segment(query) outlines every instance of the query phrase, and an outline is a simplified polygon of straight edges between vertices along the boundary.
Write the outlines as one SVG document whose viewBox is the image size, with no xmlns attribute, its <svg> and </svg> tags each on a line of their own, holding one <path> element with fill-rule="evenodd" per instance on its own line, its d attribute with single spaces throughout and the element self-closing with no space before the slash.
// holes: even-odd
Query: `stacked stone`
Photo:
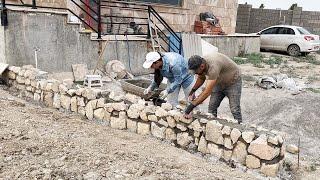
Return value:
<svg viewBox="0 0 320 180">
<path fill-rule="evenodd" d="M 96 119 L 104 121 L 113 128 L 122 130 L 126 129 L 132 132 L 144 135 L 151 135 L 162 140 L 170 141 L 180 148 L 196 150 L 204 154 L 209 154 L 227 161 L 236 161 L 251 169 L 259 169 L 264 174 L 268 176 L 276 176 L 281 166 L 285 151 L 282 137 L 268 131 L 259 131 L 253 128 L 245 131 L 243 127 L 221 120 L 216 120 L 204 115 L 200 115 L 193 119 L 187 119 L 183 117 L 183 113 L 179 110 L 173 110 L 171 104 L 165 103 L 160 107 L 149 104 L 140 98 L 131 94 L 119 95 L 114 92 L 104 91 L 99 89 L 89 88 L 75 88 L 70 81 L 60 82 L 56 80 L 38 79 L 36 78 L 39 71 L 29 66 L 25 66 L 21 68 L 11 66 L 5 75 L 8 79 L 9 85 L 19 90 L 24 97 L 31 98 L 36 101 L 44 102 L 45 105 L 62 110 L 74 112 L 81 114 L 90 120 Z"/>
</svg>

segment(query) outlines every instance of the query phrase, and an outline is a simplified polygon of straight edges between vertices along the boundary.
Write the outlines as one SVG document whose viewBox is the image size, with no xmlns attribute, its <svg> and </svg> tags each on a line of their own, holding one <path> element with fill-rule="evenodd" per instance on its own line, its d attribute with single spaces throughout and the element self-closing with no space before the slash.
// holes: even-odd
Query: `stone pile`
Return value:
<svg viewBox="0 0 320 180">
<path fill-rule="evenodd" d="M 203 115 L 195 116 L 198 118 L 189 119 L 185 119 L 179 110 L 172 109 L 171 105 L 166 103 L 159 107 L 153 105 L 131 94 L 122 95 L 115 92 L 106 91 L 92 88 L 75 88 L 70 83 L 62 82 L 52 79 L 50 80 L 45 78 L 39 79 L 37 77 L 38 70 L 29 66 L 17 67 L 11 66 L 5 74 L 11 87 L 19 90 L 21 96 L 36 101 L 42 102 L 47 106 L 62 110 L 78 113 L 90 120 L 96 119 L 104 121 L 113 128 L 122 130 L 126 129 L 132 132 L 144 135 L 151 135 L 162 140 L 170 141 L 180 148 L 196 150 L 204 154 L 209 154 L 219 158 L 228 162 L 232 160 L 240 163 L 250 169 L 259 169 L 264 175 L 276 177 L 284 158 L 285 149 L 284 141 L 282 137 L 269 131 L 259 131 L 254 128 L 245 128 L 236 124 L 229 123 L 223 120 L 211 119 Z"/>
</svg>

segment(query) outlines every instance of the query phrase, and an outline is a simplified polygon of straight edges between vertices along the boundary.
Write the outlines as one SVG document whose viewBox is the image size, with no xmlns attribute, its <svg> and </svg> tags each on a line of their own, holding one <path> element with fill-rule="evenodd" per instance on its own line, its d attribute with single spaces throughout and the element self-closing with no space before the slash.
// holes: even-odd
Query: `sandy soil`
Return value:
<svg viewBox="0 0 320 180">
<path fill-rule="evenodd" d="M 225 164 L 209 157 L 202 157 L 198 154 L 193 154 L 151 137 L 145 137 L 132 133 L 124 131 L 111 129 L 100 122 L 87 121 L 76 115 L 62 113 L 52 109 L 41 107 L 19 99 L 10 95 L 7 91 L 2 91 L 3 86 L 0 91 L 0 179 L 120 179 L 256 179 L 262 177 L 254 173 L 246 172 L 239 169 L 233 169 Z"/>
</svg>

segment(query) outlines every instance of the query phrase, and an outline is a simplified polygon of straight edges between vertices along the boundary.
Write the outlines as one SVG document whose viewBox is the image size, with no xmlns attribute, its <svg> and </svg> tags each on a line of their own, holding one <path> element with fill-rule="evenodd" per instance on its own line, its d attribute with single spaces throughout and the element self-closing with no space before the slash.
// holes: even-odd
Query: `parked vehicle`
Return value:
<svg viewBox="0 0 320 180">
<path fill-rule="evenodd" d="M 283 25 L 278 25 L 276 26 L 272 26 L 265 29 L 257 33 L 261 38 L 261 49 L 266 50 L 272 50 L 285 51 L 291 56 L 306 55 L 311 52 L 320 51 L 320 37 L 317 35 L 311 34 L 309 31 L 302 27 L 297 26 Z"/>
</svg>

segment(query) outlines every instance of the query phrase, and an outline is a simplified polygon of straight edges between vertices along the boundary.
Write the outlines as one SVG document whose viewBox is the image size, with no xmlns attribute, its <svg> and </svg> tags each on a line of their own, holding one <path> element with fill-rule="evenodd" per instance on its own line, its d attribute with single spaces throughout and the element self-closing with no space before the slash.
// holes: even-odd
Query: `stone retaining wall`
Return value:
<svg viewBox="0 0 320 180">
<path fill-rule="evenodd" d="M 91 121 L 95 119 L 103 121 L 108 125 L 116 129 L 126 130 L 143 135 L 151 135 L 162 140 L 170 141 L 178 147 L 188 150 L 198 151 L 204 154 L 209 154 L 227 162 L 234 161 L 240 163 L 250 169 L 257 169 L 262 173 L 268 176 L 277 176 L 278 171 L 282 166 L 285 150 L 284 141 L 281 136 L 267 130 L 262 130 L 258 131 L 257 128 L 246 128 L 237 124 L 230 123 L 225 120 L 214 119 L 207 115 L 201 114 L 197 114 L 194 119 L 185 119 L 179 110 L 172 110 L 171 104 L 164 104 L 160 107 L 153 106 L 150 102 L 146 102 L 140 98 L 130 94 L 125 95 L 103 90 L 91 88 L 83 88 L 78 85 L 77 86 L 68 80 L 62 82 L 52 79 L 47 79 L 39 70 L 29 66 L 18 67 L 10 66 L 8 70 L 4 73 L 4 77 L 11 88 L 18 91 L 21 97 L 39 102 L 43 102 L 46 106 L 69 112 L 73 112 L 81 114 Z"/>
</svg>

